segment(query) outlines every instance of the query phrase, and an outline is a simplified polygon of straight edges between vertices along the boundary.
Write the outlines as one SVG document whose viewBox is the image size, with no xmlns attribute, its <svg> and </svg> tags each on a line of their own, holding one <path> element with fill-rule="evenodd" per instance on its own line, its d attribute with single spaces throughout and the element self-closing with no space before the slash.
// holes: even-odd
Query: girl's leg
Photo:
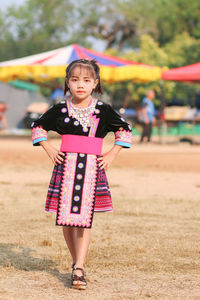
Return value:
<svg viewBox="0 0 200 300">
<path fill-rule="evenodd" d="M 83 268 L 89 245 L 91 233 L 91 229 L 80 228 L 70 227 L 63 226 L 63 234 L 73 260 L 73 264 L 75 262 L 77 267 Z"/>
<path fill-rule="evenodd" d="M 91 234 L 91 229 L 68 227 L 63 226 L 63 231 L 64 237 L 72 257 L 75 268 L 79 268 L 84 269 L 84 265 L 89 246 Z M 82 276 L 83 274 L 81 270 L 75 270 L 74 269 L 73 274 L 78 276 Z M 86 286 L 84 282 L 77 280 L 79 281 L 74 281 L 74 285 L 75 284 Z"/>
<path fill-rule="evenodd" d="M 75 268 L 73 274 L 81 277 L 85 274 L 79 269 L 84 269 L 84 265 L 85 261 L 89 246 L 91 234 L 91 229 L 89 229 L 77 228 L 76 250 L 76 261 Z M 73 284 L 76 288 L 77 284 L 79 287 L 82 286 L 83 286 L 85 290 L 86 282 L 87 281 L 78 280 L 74 280 Z"/>
<path fill-rule="evenodd" d="M 84 266 L 85 261 L 89 246 L 91 234 L 91 229 L 83 228 L 77 228 L 76 245 L 76 267 L 83 268 Z"/>
<path fill-rule="evenodd" d="M 73 263 L 74 265 L 76 262 L 76 244 L 77 236 L 77 232 L 76 228 L 73 227 L 69 227 L 63 226 L 63 234 L 68 247 L 72 257 Z"/>
</svg>

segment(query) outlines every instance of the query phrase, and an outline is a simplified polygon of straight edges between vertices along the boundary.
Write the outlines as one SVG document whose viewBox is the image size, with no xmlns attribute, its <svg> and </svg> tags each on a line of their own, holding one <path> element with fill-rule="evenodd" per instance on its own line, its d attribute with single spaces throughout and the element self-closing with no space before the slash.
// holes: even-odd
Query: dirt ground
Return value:
<svg viewBox="0 0 200 300">
<path fill-rule="evenodd" d="M 114 206 L 114 213 L 95 214 L 94 219 L 92 237 L 86 267 L 88 282 L 88 287 L 86 291 L 75 291 L 70 288 L 70 282 L 71 260 L 63 239 L 61 228 L 55 225 L 55 214 L 44 213 L 44 202 L 51 173 L 53 166 L 46 155 L 40 147 L 32 147 L 30 140 L 26 138 L 0 138 L 0 206 L 1 210 L 0 257 L 0 299 L 5 300 L 30 300 L 81 299 L 85 300 L 162 299 L 200 299 L 200 175 L 200 146 L 185 144 L 160 145 L 155 143 L 148 145 L 139 145 L 135 142 L 131 150 L 122 150 L 110 169 L 107 173 L 110 184 Z M 104 146 L 105 152 L 111 145 L 113 139 L 109 137 L 105 142 Z M 53 138 L 52 143 L 58 147 L 59 141 Z"/>
</svg>

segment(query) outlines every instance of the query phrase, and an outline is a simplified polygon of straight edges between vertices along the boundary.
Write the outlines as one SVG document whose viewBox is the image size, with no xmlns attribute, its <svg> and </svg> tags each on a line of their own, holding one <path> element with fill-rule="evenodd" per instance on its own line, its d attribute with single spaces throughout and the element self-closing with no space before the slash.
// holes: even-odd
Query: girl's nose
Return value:
<svg viewBox="0 0 200 300">
<path fill-rule="evenodd" d="M 78 81 L 78 87 L 81 88 L 83 87 L 83 82 L 82 81 Z"/>
</svg>

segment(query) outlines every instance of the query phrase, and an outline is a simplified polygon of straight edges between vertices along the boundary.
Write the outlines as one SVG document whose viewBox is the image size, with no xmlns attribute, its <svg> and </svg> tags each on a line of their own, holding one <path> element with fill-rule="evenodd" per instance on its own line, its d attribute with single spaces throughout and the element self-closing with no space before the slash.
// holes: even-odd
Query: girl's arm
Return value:
<svg viewBox="0 0 200 300">
<path fill-rule="evenodd" d="M 52 107 L 46 112 L 38 119 L 32 123 L 31 127 L 31 131 L 33 144 L 34 146 L 38 146 L 41 145 L 55 165 L 62 163 L 63 159 L 64 153 L 58 150 L 49 143 L 47 139 L 48 135 L 48 131 L 51 130 L 56 131 L 56 122 L 58 115 L 59 110 L 58 108 L 58 104 L 56 107 L 56 105 Z"/>
<path fill-rule="evenodd" d="M 111 150 L 103 154 L 102 156 L 98 158 L 99 164 L 100 169 L 104 169 L 107 170 L 116 156 L 120 151 L 122 148 L 122 146 L 116 145 L 114 145 L 111 149 Z"/>
<path fill-rule="evenodd" d="M 100 169 L 104 169 L 103 168 L 107 169 L 110 165 L 116 156 L 122 148 L 129 148 L 131 147 L 132 137 L 132 130 L 130 126 L 119 114 L 114 111 L 110 105 L 107 105 L 106 122 L 106 128 L 107 132 L 111 132 L 110 131 L 114 132 L 115 136 L 115 142 L 111 150 L 105 153 L 99 158 L 98 158 Z"/>
<path fill-rule="evenodd" d="M 54 164 L 57 165 L 62 163 L 64 159 L 63 156 L 66 155 L 62 152 L 61 152 L 54 147 L 47 141 L 40 141 L 39 143 L 43 148 L 46 152 Z"/>
</svg>

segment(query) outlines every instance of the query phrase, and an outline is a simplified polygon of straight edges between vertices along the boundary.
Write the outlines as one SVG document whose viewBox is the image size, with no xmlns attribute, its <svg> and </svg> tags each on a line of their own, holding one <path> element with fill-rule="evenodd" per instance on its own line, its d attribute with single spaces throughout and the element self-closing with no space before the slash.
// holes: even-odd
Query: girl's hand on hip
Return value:
<svg viewBox="0 0 200 300">
<path fill-rule="evenodd" d="M 107 152 L 97 159 L 99 163 L 99 166 L 101 170 L 103 169 L 107 170 L 110 166 L 112 162 L 117 154 L 121 149 L 123 147 L 116 145 L 114 145 L 111 150 Z"/>
<path fill-rule="evenodd" d="M 49 156 L 55 165 L 61 164 L 64 160 L 64 156 L 65 154 L 54 148 L 54 149 L 51 150 L 50 153 L 48 153 Z"/>
<path fill-rule="evenodd" d="M 115 155 L 109 152 L 107 152 L 97 159 L 99 163 L 99 166 L 101 170 L 103 169 L 107 170 L 111 164 L 115 156 Z"/>
<path fill-rule="evenodd" d="M 44 141 L 40 142 L 40 143 L 44 149 L 47 153 L 50 158 L 55 165 L 61 164 L 64 161 L 64 157 L 66 155 L 62 152 L 53 147 L 50 143 L 47 142 L 49 141 Z"/>
</svg>

